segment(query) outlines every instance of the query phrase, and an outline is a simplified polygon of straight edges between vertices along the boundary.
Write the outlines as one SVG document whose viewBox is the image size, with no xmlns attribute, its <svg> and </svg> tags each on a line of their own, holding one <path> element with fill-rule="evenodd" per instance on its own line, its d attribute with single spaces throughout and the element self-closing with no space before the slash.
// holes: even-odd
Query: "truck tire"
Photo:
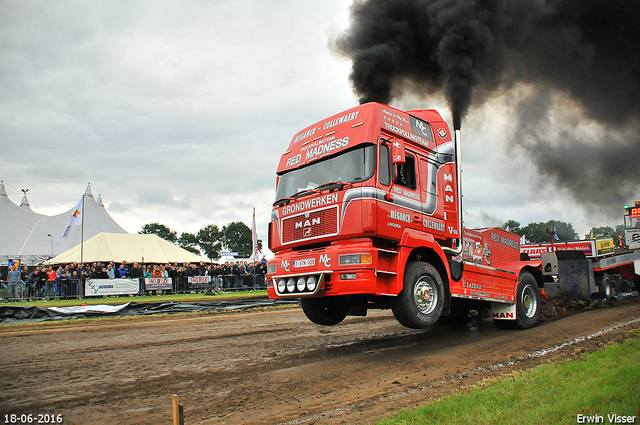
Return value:
<svg viewBox="0 0 640 425">
<path fill-rule="evenodd" d="M 507 324 L 516 329 L 527 329 L 536 325 L 539 320 L 541 303 L 540 292 L 535 278 L 528 272 L 522 272 L 519 277 L 516 295 L 516 321 L 502 321 L 502 323 Z"/>
<path fill-rule="evenodd" d="M 602 275 L 601 281 L 598 287 L 600 295 L 603 299 L 607 299 L 615 297 L 615 291 L 613 287 L 611 278 L 607 272 Z"/>
<path fill-rule="evenodd" d="M 336 297 L 323 297 L 319 298 L 301 298 L 301 304 L 303 311 L 308 319 L 312 322 L 319 325 L 328 326 L 336 325 L 345 319 L 349 310 L 349 305 L 342 300 Z"/>
<path fill-rule="evenodd" d="M 391 304 L 393 313 L 399 323 L 409 328 L 420 329 L 427 328 L 435 323 L 440 317 L 444 303 L 444 293 L 442 279 L 436 268 L 426 262 L 410 262 L 405 269 L 403 288 L 399 295 L 391 300 Z"/>
</svg>

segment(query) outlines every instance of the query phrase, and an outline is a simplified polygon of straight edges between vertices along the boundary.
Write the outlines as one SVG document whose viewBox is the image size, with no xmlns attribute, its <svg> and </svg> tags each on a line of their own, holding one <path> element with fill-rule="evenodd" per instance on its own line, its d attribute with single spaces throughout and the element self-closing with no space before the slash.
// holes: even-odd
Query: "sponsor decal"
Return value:
<svg viewBox="0 0 640 425">
<path fill-rule="evenodd" d="M 349 137 L 345 137 L 340 139 L 317 145 L 308 149 L 306 153 L 305 160 L 309 160 L 313 158 L 333 151 L 343 147 L 347 146 L 349 142 Z"/>
<path fill-rule="evenodd" d="M 410 198 L 415 199 L 419 201 L 420 199 L 420 197 L 418 193 L 412 192 L 405 190 L 403 190 L 403 195 Z"/>
<path fill-rule="evenodd" d="M 331 128 L 336 126 L 356 119 L 359 114 L 359 110 L 353 112 L 332 120 L 325 123 L 323 127 L 324 130 Z"/>
<path fill-rule="evenodd" d="M 466 280 L 463 280 L 463 288 L 474 289 L 476 289 L 481 290 L 483 285 L 478 283 L 470 282 Z"/>
<path fill-rule="evenodd" d="M 408 124 L 409 122 L 404 116 L 396 114 L 385 109 L 383 109 L 383 113 L 388 115 L 393 118 L 388 118 L 389 119 L 394 122 L 395 122 L 400 125 L 401 125 L 401 121 Z M 386 116 L 385 119 L 387 119 L 387 118 Z"/>
<path fill-rule="evenodd" d="M 282 214 L 283 216 L 298 212 L 308 209 L 327 205 L 338 202 L 338 194 L 334 193 L 323 196 L 318 197 L 304 201 L 298 202 L 284 206 L 282 209 Z"/>
<path fill-rule="evenodd" d="M 331 260 L 328 254 L 322 254 L 321 256 L 320 254 L 319 262 L 323 264 L 325 267 L 329 268 L 331 265 Z"/>
<path fill-rule="evenodd" d="M 447 138 L 447 134 L 448 135 L 445 129 L 444 128 L 440 128 L 439 130 L 438 128 L 438 134 L 440 138 Z"/>
<path fill-rule="evenodd" d="M 281 263 L 281 268 L 288 272 L 290 271 L 290 265 L 288 261 L 289 260 L 283 260 Z"/>
<path fill-rule="evenodd" d="M 295 143 L 299 142 L 299 141 L 308 137 L 314 135 L 317 129 L 316 127 L 313 128 L 308 130 L 302 133 L 295 137 L 294 142 Z"/>
<path fill-rule="evenodd" d="M 297 164 L 301 161 L 302 155 L 300 154 L 298 154 L 294 156 L 289 158 L 288 159 L 285 167 L 289 167 Z"/>
<path fill-rule="evenodd" d="M 433 221 L 427 219 L 423 219 L 423 226 L 426 228 L 443 232 L 445 231 L 445 227 L 444 223 L 441 223 Z"/>
<path fill-rule="evenodd" d="M 434 140 L 433 139 L 430 126 L 428 123 L 415 117 L 410 115 L 411 125 L 411 132 L 430 141 Z"/>
<path fill-rule="evenodd" d="M 519 250 L 519 241 L 517 241 L 507 238 L 503 236 L 502 238 L 501 236 L 501 243 L 506 246 Z"/>
<path fill-rule="evenodd" d="M 294 260 L 293 263 L 293 268 L 309 267 L 314 266 L 315 266 L 315 258 L 307 258 L 309 259 Z"/>
<path fill-rule="evenodd" d="M 408 139 L 427 147 L 429 146 L 428 141 L 416 135 L 394 125 L 386 122 L 383 123 L 386 129 L 402 136 Z"/>
<path fill-rule="evenodd" d="M 388 218 L 395 220 L 411 223 L 411 218 L 410 214 L 403 213 L 393 210 L 391 210 L 388 216 Z"/>
<path fill-rule="evenodd" d="M 402 228 L 402 226 L 396 223 L 388 222 L 387 223 L 388 227 L 392 227 L 400 229 Z"/>
</svg>

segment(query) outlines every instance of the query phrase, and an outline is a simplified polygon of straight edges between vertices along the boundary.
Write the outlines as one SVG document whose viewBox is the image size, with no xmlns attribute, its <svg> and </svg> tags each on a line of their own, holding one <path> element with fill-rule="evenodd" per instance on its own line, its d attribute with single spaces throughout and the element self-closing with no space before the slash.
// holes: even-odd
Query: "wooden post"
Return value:
<svg viewBox="0 0 640 425">
<path fill-rule="evenodd" d="M 184 425 L 184 419 L 183 408 L 179 403 L 179 399 L 178 395 L 174 394 L 172 396 L 173 424 L 174 425 Z"/>
</svg>

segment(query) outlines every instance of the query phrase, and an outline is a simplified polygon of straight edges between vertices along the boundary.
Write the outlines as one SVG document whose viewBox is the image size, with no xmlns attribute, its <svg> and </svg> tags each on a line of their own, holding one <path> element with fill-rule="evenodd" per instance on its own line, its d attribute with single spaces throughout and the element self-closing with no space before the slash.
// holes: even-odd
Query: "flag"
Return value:
<svg viewBox="0 0 640 425">
<path fill-rule="evenodd" d="M 556 231 L 556 227 L 554 227 L 553 230 L 553 237 L 555 240 L 559 240 L 559 236 L 558 238 Z"/>
<path fill-rule="evenodd" d="M 526 242 L 525 235 L 523 235 L 525 234 L 521 235 L 520 241 L 520 245 L 524 245 Z"/>
<path fill-rule="evenodd" d="M 252 256 L 254 260 L 258 260 L 259 258 L 259 251 L 257 241 L 256 221 L 255 218 L 255 207 L 253 210 L 252 235 Z"/>
<path fill-rule="evenodd" d="M 73 210 L 67 225 L 61 237 L 62 239 L 66 239 L 68 237 L 71 226 L 75 226 L 83 224 L 82 223 L 83 205 L 83 199 L 81 199 Z"/>
</svg>

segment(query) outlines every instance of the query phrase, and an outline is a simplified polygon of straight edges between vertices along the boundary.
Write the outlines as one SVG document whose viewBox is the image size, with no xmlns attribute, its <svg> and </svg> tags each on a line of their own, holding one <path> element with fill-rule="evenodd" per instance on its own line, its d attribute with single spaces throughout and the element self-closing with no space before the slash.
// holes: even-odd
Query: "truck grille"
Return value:
<svg viewBox="0 0 640 425">
<path fill-rule="evenodd" d="M 282 240 L 284 244 L 310 239 L 338 234 L 338 206 L 328 208 L 302 214 L 295 216 L 282 219 Z"/>
</svg>

